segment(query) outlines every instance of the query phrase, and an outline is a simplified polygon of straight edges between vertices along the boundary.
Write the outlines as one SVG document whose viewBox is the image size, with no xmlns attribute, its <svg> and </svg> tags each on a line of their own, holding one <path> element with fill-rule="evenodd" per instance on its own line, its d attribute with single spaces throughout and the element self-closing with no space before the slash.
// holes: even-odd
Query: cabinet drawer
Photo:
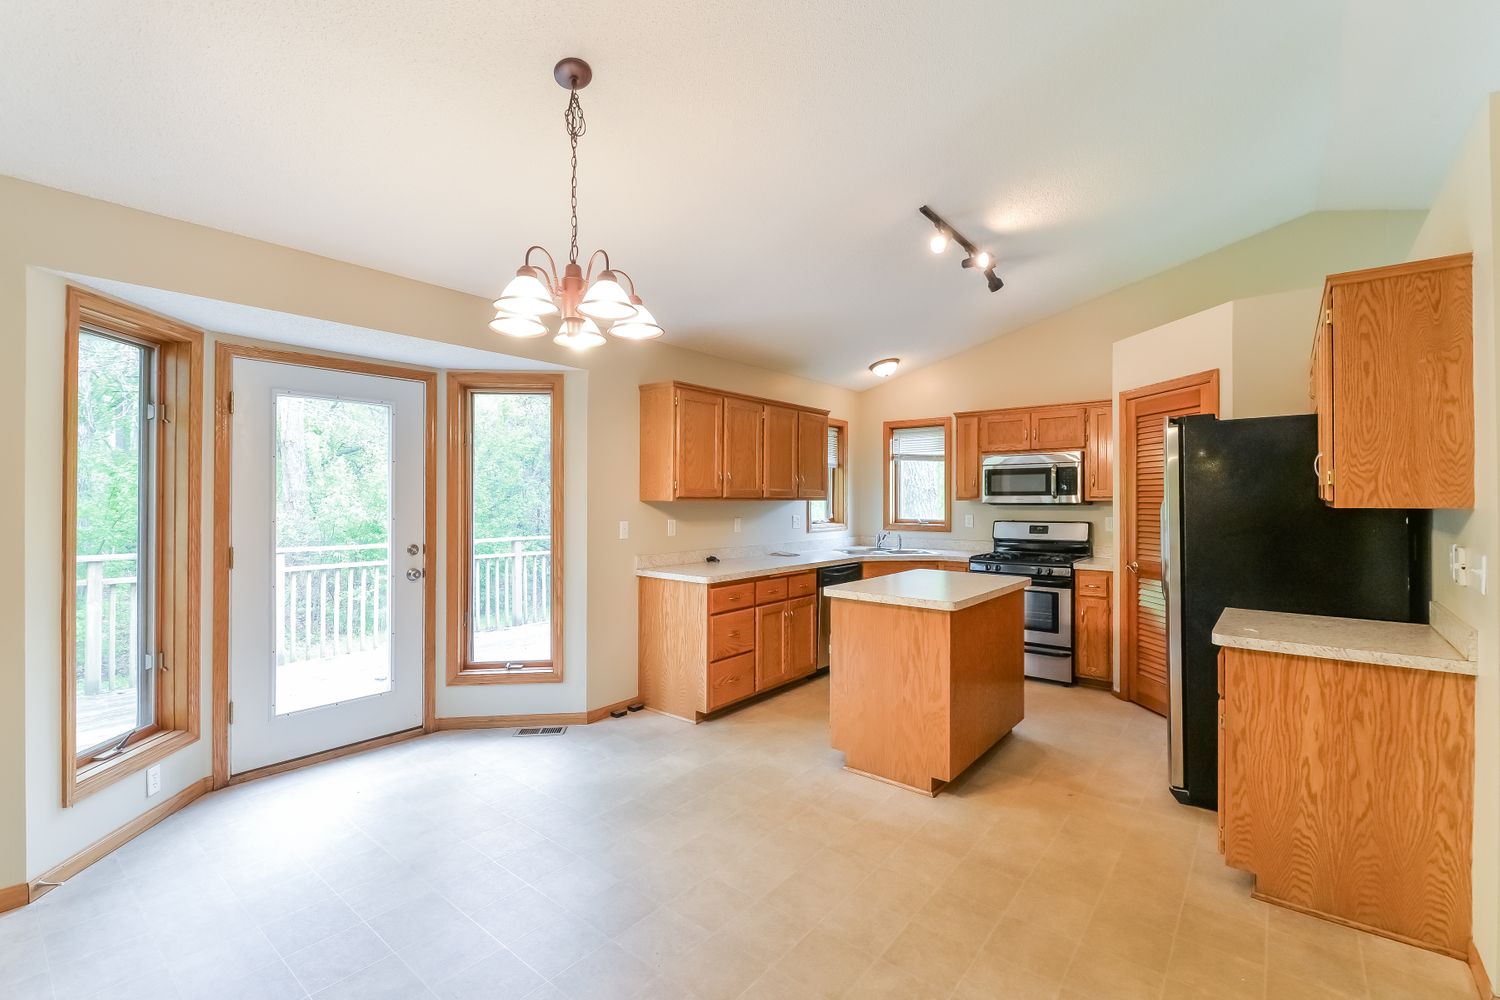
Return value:
<svg viewBox="0 0 1500 1000">
<path fill-rule="evenodd" d="M 1079 571 L 1076 580 L 1076 591 L 1079 596 L 1093 596 L 1108 597 L 1110 593 L 1110 574 L 1099 571 Z"/>
<path fill-rule="evenodd" d="M 754 602 L 755 587 L 753 581 L 712 587 L 709 592 L 709 610 L 710 614 L 752 607 Z"/>
<path fill-rule="evenodd" d="M 750 652 L 709 664 L 708 670 L 707 709 L 711 711 L 749 696 L 755 693 L 755 654 Z"/>
<path fill-rule="evenodd" d="M 792 598 L 803 596 L 809 596 L 815 594 L 817 589 L 817 578 L 816 573 L 805 573 L 788 578 L 788 596 Z"/>
<path fill-rule="evenodd" d="M 763 604 L 787 599 L 788 580 L 785 576 L 776 578 L 757 580 L 755 584 L 755 604 Z"/>
<path fill-rule="evenodd" d="M 753 608 L 716 615 L 710 618 L 709 660 L 719 660 L 754 650 L 755 622 L 755 612 Z"/>
</svg>

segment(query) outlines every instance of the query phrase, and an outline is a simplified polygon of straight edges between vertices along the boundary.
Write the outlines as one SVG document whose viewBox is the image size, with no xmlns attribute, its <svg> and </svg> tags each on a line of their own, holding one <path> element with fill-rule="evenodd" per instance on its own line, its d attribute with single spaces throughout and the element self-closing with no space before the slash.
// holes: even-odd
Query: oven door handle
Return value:
<svg viewBox="0 0 1500 1000">
<path fill-rule="evenodd" d="M 1071 651 L 1059 651 L 1052 647 L 1044 647 L 1029 643 L 1024 643 L 1024 651 L 1038 655 L 1056 658 L 1066 658 L 1071 659 L 1073 655 Z"/>
</svg>

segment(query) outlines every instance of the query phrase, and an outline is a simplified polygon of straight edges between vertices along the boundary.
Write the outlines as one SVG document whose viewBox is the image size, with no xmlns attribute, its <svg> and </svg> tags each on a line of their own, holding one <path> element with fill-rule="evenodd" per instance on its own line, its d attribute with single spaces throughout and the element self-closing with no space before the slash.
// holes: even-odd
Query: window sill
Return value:
<svg viewBox="0 0 1500 1000">
<path fill-rule="evenodd" d="M 828 523 L 815 524 L 809 523 L 807 530 L 809 533 L 828 532 L 846 532 L 850 529 L 846 523 L 830 522 Z"/>
<path fill-rule="evenodd" d="M 886 522 L 883 530 L 898 532 L 912 532 L 916 531 L 939 532 L 948 532 L 950 528 L 950 522 L 920 524 L 904 522 Z"/>
<path fill-rule="evenodd" d="M 118 755 L 107 760 L 67 768 L 64 778 L 63 804 L 65 808 L 94 793 L 119 781 L 195 743 L 199 738 L 197 732 L 186 730 L 170 730 L 157 733 Z"/>
<path fill-rule="evenodd" d="M 560 666 L 528 668 L 519 670 L 478 665 L 465 668 L 447 678 L 450 685 L 524 684 L 529 683 L 560 683 L 564 679 Z"/>
</svg>

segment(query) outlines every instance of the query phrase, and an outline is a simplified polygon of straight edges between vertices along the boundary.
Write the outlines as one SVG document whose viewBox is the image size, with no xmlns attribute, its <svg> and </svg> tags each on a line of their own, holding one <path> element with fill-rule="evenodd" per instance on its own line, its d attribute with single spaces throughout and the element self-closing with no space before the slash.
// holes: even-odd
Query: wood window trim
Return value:
<svg viewBox="0 0 1500 1000">
<path fill-rule="evenodd" d="M 951 526 L 952 490 L 949 480 L 953 464 L 953 430 L 951 417 L 941 417 L 888 421 L 884 422 L 882 433 L 883 457 L 883 526 L 886 531 L 919 531 L 948 532 Z M 942 426 L 944 435 L 944 460 L 945 464 L 944 511 L 942 521 L 923 523 L 911 521 L 898 521 L 893 519 L 893 499 L 894 481 L 892 476 L 893 466 L 891 448 L 892 432 L 900 428 Z"/>
<path fill-rule="evenodd" d="M 829 429 L 839 429 L 839 443 L 838 468 L 842 473 L 836 484 L 834 476 L 830 475 L 826 501 L 808 501 L 805 517 L 806 529 L 808 533 L 847 531 L 849 527 L 848 518 L 848 487 L 849 425 L 846 420 L 829 417 L 826 422 Z M 811 511 L 812 504 L 825 502 L 829 505 L 830 521 L 815 525 L 812 520 Z"/>
<path fill-rule="evenodd" d="M 563 609 L 563 554 L 564 376 L 535 372 L 452 371 L 447 373 L 448 458 L 447 463 L 447 663 L 446 676 L 448 685 L 558 683 L 564 680 Z M 551 663 L 546 669 L 517 670 L 470 664 L 465 612 L 468 607 L 471 489 L 469 454 L 470 397 L 476 392 L 545 392 L 552 396 L 551 452 L 552 456 L 551 485 L 552 573 L 551 588 Z"/>
<path fill-rule="evenodd" d="M 199 676 L 200 672 L 204 334 L 196 328 L 70 284 L 66 291 L 63 436 L 62 574 L 60 683 L 61 705 L 61 801 L 64 808 L 196 742 L 200 734 Z M 157 644 L 163 656 L 156 669 L 156 714 L 153 726 L 141 732 L 124 751 L 107 759 L 79 762 L 76 748 L 75 640 L 79 338 L 85 328 L 151 345 L 157 351 L 160 399 L 171 417 L 156 426 L 155 603 Z"/>
</svg>

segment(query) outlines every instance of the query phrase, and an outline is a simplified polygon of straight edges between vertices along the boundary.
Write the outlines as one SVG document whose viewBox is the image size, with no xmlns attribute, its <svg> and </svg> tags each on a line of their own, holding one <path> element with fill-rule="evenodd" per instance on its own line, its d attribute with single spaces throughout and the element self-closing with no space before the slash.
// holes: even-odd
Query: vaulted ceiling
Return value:
<svg viewBox="0 0 1500 1000">
<path fill-rule="evenodd" d="M 632 275 L 674 344 L 846 385 L 869 385 L 866 363 L 890 354 L 928 362 L 1314 209 L 1425 207 L 1486 92 L 1500 89 L 1500 5 L 1484 0 L 1264 0 L 1255 4 L 1166 0 L 746 3 L 742 1 L 341 0 L 252 2 L 0 0 L 0 173 L 488 296 L 498 292 L 532 241 L 566 252 L 568 194 L 565 93 L 550 80 L 553 62 L 567 54 L 591 60 L 596 79 L 582 95 L 589 126 L 580 148 L 580 241 L 585 252 L 602 245 Z M 1007 288 L 993 295 L 951 255 L 933 258 L 917 207 L 927 202 L 996 254 Z"/>
</svg>

